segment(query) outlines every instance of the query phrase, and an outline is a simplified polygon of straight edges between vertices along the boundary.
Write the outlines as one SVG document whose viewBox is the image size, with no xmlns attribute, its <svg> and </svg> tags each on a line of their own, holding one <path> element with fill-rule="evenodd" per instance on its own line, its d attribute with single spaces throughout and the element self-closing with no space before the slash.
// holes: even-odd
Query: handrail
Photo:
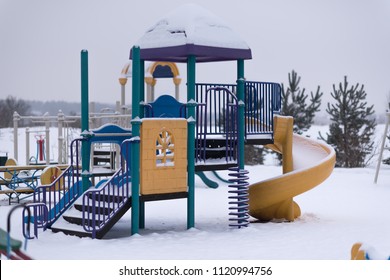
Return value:
<svg viewBox="0 0 390 280">
<path fill-rule="evenodd" d="M 30 232 L 30 228 L 29 224 L 33 222 L 34 228 L 34 235 L 37 239 L 38 237 L 38 229 L 41 228 L 45 231 L 47 227 L 48 217 L 48 209 L 46 204 L 42 203 L 27 203 L 29 204 L 25 204 L 26 208 L 24 208 L 22 214 L 24 223 L 28 224 L 27 225 L 27 231 L 26 233 L 26 229 L 23 225 L 23 234 L 26 238 L 26 236 L 31 236 Z M 32 215 L 31 217 L 31 212 L 30 208 L 32 208 Z M 26 217 L 26 209 L 28 213 Z"/>
<path fill-rule="evenodd" d="M 42 203 L 48 206 L 47 226 L 51 226 L 80 195 L 82 190 L 81 177 L 80 171 L 78 167 L 79 165 L 79 154 L 81 143 L 85 138 L 76 138 L 71 143 L 71 154 L 74 154 L 76 159 L 71 158 L 71 165 L 58 177 L 50 184 L 38 186 L 35 190 L 34 195 L 34 203 Z"/>
<path fill-rule="evenodd" d="M 137 141 L 141 141 L 137 138 L 132 138 L 124 141 L 121 145 L 121 149 L 122 161 L 121 168 L 117 170 L 111 178 L 97 189 L 90 189 L 85 192 L 82 197 L 82 224 L 85 231 L 92 233 L 92 238 L 95 238 L 98 231 L 100 230 L 114 218 L 117 212 L 123 208 L 131 197 L 130 156 L 131 144 Z"/>
<path fill-rule="evenodd" d="M 10 259 L 11 257 L 11 238 L 10 234 L 11 228 L 11 216 L 14 211 L 18 208 L 22 208 L 27 210 L 29 219 L 31 218 L 31 214 L 30 209 L 25 206 L 23 203 L 12 208 L 9 212 L 7 218 L 7 258 Z M 23 228 L 23 234 L 25 238 L 25 250 L 26 248 L 28 239 L 32 239 L 34 238 L 29 235 L 25 234 L 24 225 Z M 29 234 L 30 230 L 30 225 L 28 222 L 27 227 L 27 231 Z"/>
</svg>

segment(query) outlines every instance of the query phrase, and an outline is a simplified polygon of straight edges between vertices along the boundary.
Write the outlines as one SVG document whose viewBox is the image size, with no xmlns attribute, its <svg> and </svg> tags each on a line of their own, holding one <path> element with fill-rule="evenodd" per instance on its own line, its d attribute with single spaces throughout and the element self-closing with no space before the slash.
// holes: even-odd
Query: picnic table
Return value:
<svg viewBox="0 0 390 280">
<path fill-rule="evenodd" d="M 38 185 L 41 172 L 49 165 L 7 165 L 5 166 L 0 166 L 0 194 L 4 194 L 8 196 L 9 200 L 9 205 L 14 199 L 18 204 L 20 201 L 20 194 L 32 194 Z M 64 169 L 69 165 L 58 165 L 59 168 Z"/>
</svg>

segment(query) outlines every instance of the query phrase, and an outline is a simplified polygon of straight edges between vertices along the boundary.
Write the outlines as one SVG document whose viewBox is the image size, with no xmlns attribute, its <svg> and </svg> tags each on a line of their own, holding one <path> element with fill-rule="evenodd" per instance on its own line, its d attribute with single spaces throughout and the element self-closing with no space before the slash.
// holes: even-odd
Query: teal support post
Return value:
<svg viewBox="0 0 390 280">
<path fill-rule="evenodd" d="M 144 60 L 140 60 L 140 85 L 139 83 L 140 88 L 139 103 L 143 102 L 145 99 L 145 84 L 144 79 L 145 79 L 144 75 L 145 71 L 145 65 Z M 139 225 L 140 229 L 146 228 L 145 227 L 145 202 L 141 201 L 140 200 L 139 217 Z M 139 117 L 142 119 L 144 116 L 144 110 L 140 107 Z"/>
<path fill-rule="evenodd" d="M 89 130 L 89 96 L 88 73 L 88 50 L 82 50 L 81 53 L 81 129 L 82 133 L 86 134 Z M 90 163 L 90 142 L 87 140 L 83 141 L 81 149 L 82 163 L 82 186 L 83 192 L 87 190 L 90 186 L 89 181 L 90 173 L 89 175 Z"/>
<path fill-rule="evenodd" d="M 140 74 L 141 68 L 140 49 L 138 46 L 134 46 L 132 50 L 132 117 L 133 119 L 140 116 L 140 101 L 141 81 L 141 72 Z"/>
<path fill-rule="evenodd" d="M 245 161 L 245 157 L 244 153 L 245 147 L 245 89 L 244 66 L 244 60 L 240 59 L 237 62 L 237 90 L 238 106 L 239 104 L 238 111 L 238 149 L 239 155 L 238 164 L 240 169 L 244 169 Z"/>
<path fill-rule="evenodd" d="M 132 145 L 131 158 L 132 165 L 131 166 L 131 172 L 132 180 L 131 184 L 132 195 L 131 193 L 132 199 L 131 224 L 131 235 L 139 233 L 140 225 L 143 227 L 142 223 L 140 221 L 141 213 L 141 209 L 143 213 L 140 201 L 140 141 L 139 134 L 141 122 L 141 120 L 137 117 L 131 121 L 132 127 L 132 132 L 139 135 L 138 136 L 133 136 L 133 141 Z"/>
<path fill-rule="evenodd" d="M 145 202 L 141 200 L 140 203 L 140 211 L 139 215 L 140 213 L 139 220 L 139 227 L 140 229 L 144 229 L 145 227 Z"/>
<path fill-rule="evenodd" d="M 188 118 L 189 122 L 187 135 L 188 137 L 187 141 L 188 141 L 187 147 L 188 151 L 187 153 L 188 159 L 188 190 L 187 213 L 187 229 L 191 228 L 195 226 L 195 124 L 196 120 L 195 111 L 196 103 L 195 90 L 196 62 L 196 57 L 192 55 L 187 58 L 187 94 Z"/>
<path fill-rule="evenodd" d="M 145 65 L 144 60 L 140 60 L 140 98 L 139 102 L 144 102 L 145 100 L 145 84 L 144 79 L 145 79 L 144 75 L 145 71 Z M 142 119 L 144 116 L 144 112 L 143 108 L 140 112 L 139 117 Z"/>
<path fill-rule="evenodd" d="M 140 112 L 140 68 L 140 48 L 135 46 L 134 45 L 132 52 L 133 55 L 132 72 L 132 131 L 133 139 L 138 140 L 134 142 L 132 146 L 131 165 L 132 187 L 132 195 L 131 230 L 131 234 L 137 234 L 139 231 L 140 221 L 139 223 L 140 213 L 140 146 L 139 142 L 140 132 L 141 119 L 139 118 Z"/>
</svg>

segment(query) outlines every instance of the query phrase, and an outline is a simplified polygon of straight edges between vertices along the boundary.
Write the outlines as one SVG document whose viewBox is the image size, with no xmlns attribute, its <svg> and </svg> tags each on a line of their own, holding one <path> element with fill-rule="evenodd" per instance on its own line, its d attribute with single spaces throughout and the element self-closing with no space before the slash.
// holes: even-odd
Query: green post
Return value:
<svg viewBox="0 0 390 280">
<path fill-rule="evenodd" d="M 189 123 L 187 135 L 188 137 L 187 153 L 188 159 L 188 190 L 187 213 L 187 229 L 191 228 L 195 226 L 195 118 L 196 120 L 195 111 L 195 106 L 191 106 L 191 104 L 196 105 L 195 100 L 196 100 L 195 93 L 195 87 L 196 65 L 196 56 L 190 55 L 187 60 L 187 101 L 189 105 L 188 108 L 188 115 Z"/>
<path fill-rule="evenodd" d="M 131 174 L 132 178 L 131 187 L 132 195 L 131 193 L 132 199 L 131 224 L 131 235 L 139 233 L 140 223 L 141 210 L 140 201 L 140 144 L 139 135 L 141 120 L 137 117 L 131 121 L 132 125 L 133 141 L 131 147 L 132 147 L 131 152 Z M 133 134 L 139 134 L 136 136 Z"/>
<path fill-rule="evenodd" d="M 139 223 L 139 227 L 140 229 L 144 229 L 145 227 L 145 202 L 141 200 L 140 203 L 139 209 L 140 209 Z"/>
<path fill-rule="evenodd" d="M 245 89 L 244 66 L 244 60 L 240 58 L 237 62 L 237 86 L 238 110 L 238 149 L 239 155 L 238 164 L 240 169 L 244 169 L 245 159 L 244 153 L 245 147 Z"/>
<path fill-rule="evenodd" d="M 139 102 L 141 102 L 145 101 L 145 84 L 144 79 L 145 79 L 144 75 L 145 71 L 145 65 L 144 60 L 140 60 L 140 98 Z M 140 115 L 139 115 L 141 119 L 144 117 L 144 109 L 140 110 Z"/>
<path fill-rule="evenodd" d="M 81 53 L 81 129 L 82 133 L 89 131 L 89 101 L 88 70 L 88 50 L 82 50 Z M 82 188 L 84 193 L 89 187 L 89 181 L 90 173 L 89 175 L 90 163 L 90 142 L 87 140 L 83 141 L 81 150 L 82 162 Z"/>
<path fill-rule="evenodd" d="M 132 118 L 139 117 L 140 113 L 140 97 L 141 83 L 140 84 L 141 77 L 140 79 L 141 74 L 140 72 L 141 68 L 140 49 L 138 46 L 134 46 L 132 50 Z"/>
<path fill-rule="evenodd" d="M 135 234 L 139 232 L 140 220 L 140 161 L 140 145 L 138 141 L 132 143 L 131 165 L 132 187 L 132 205 L 131 220 L 132 218 L 131 234 Z M 140 129 L 141 121 L 139 117 L 140 115 L 140 67 L 140 48 L 134 45 L 132 52 L 132 101 L 132 134 L 134 139 L 139 139 L 140 133 Z"/>
<path fill-rule="evenodd" d="M 139 93 L 139 103 L 144 101 L 145 99 L 145 84 L 144 79 L 145 79 L 144 75 L 145 71 L 145 65 L 144 60 L 140 60 L 140 73 L 139 77 L 140 81 L 139 83 L 140 88 Z M 140 229 L 146 228 L 145 227 L 145 202 L 141 201 L 140 200 L 139 211 L 139 225 Z M 144 110 L 140 107 L 139 117 L 142 119 L 143 117 L 144 119 Z"/>
</svg>

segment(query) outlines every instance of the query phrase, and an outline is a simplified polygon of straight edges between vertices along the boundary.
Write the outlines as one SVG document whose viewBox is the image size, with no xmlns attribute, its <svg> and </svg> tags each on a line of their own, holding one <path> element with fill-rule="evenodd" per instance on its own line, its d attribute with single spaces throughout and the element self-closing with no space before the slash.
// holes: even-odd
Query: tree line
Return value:
<svg viewBox="0 0 390 280">
<path fill-rule="evenodd" d="M 18 112 L 21 115 L 29 115 L 31 111 L 31 108 L 29 104 L 25 101 L 21 99 L 18 99 L 12 96 L 9 96 L 5 99 L 0 100 L 0 128 L 8 127 L 12 127 L 13 125 L 13 116 L 14 112 Z"/>
<path fill-rule="evenodd" d="M 11 127 L 13 126 L 13 115 L 15 111 L 21 116 L 42 116 L 45 114 L 52 116 L 57 116 L 60 110 L 67 116 L 75 116 L 80 115 L 81 110 L 81 106 L 80 102 L 58 101 L 27 100 L 19 99 L 12 96 L 9 96 L 4 99 L 0 99 L 0 128 Z M 106 103 L 94 102 L 94 106 L 95 112 L 100 112 L 108 108 L 114 108 L 115 105 Z M 20 127 L 37 125 L 26 119 L 24 119 L 19 122 Z M 76 122 L 67 124 L 73 127 L 80 127 L 78 120 Z"/>
<path fill-rule="evenodd" d="M 324 135 L 319 134 L 319 138 L 329 144 L 335 149 L 336 155 L 336 167 L 365 167 L 374 149 L 374 143 L 373 139 L 376 125 L 374 105 L 368 105 L 366 100 L 367 94 L 362 84 L 350 85 L 346 75 L 343 81 L 337 85 L 333 83 L 333 91 L 330 93 L 333 101 L 327 103 L 326 112 L 330 118 L 329 131 Z M 321 100 L 323 94 L 318 86 L 316 91 L 309 94 L 305 92 L 304 88 L 300 89 L 300 76 L 293 70 L 288 76 L 288 86 L 282 85 L 282 115 L 294 116 L 294 132 L 300 134 L 306 131 L 310 128 L 314 121 L 315 114 L 320 110 Z"/>
</svg>

